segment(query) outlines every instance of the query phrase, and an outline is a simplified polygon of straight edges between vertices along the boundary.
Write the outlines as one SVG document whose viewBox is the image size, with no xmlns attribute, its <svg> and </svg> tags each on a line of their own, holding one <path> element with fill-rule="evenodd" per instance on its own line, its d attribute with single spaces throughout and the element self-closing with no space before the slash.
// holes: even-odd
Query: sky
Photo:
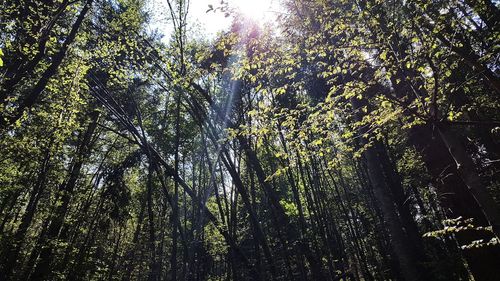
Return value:
<svg viewBox="0 0 500 281">
<path fill-rule="evenodd" d="M 194 27 L 198 36 L 209 39 L 214 37 L 220 31 L 227 30 L 231 23 L 231 17 L 225 17 L 223 13 L 219 11 L 206 13 L 211 4 L 214 8 L 220 6 L 220 0 L 190 0 L 190 7 L 188 15 L 188 22 L 190 27 Z M 225 0 L 231 7 L 235 7 L 248 17 L 258 22 L 262 22 L 271 21 L 279 9 L 279 0 Z M 156 30 L 165 35 L 164 39 L 168 40 L 169 35 L 172 31 L 172 26 L 169 20 L 169 15 L 168 6 L 166 0 L 151 0 L 151 4 L 148 8 L 151 14 L 150 30 Z"/>
</svg>

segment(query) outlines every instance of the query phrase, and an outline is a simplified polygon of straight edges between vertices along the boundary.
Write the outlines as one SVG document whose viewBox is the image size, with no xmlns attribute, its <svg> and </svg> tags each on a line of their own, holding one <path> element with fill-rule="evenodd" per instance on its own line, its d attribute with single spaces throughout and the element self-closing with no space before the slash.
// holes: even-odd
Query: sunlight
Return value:
<svg viewBox="0 0 500 281">
<path fill-rule="evenodd" d="M 193 27 L 198 31 L 190 35 L 195 37 L 199 35 L 209 39 L 215 37 L 217 33 L 230 27 L 232 22 L 232 17 L 225 17 L 223 12 L 216 8 L 222 7 L 221 0 L 190 0 L 190 8 L 188 16 L 189 26 Z M 231 9 L 237 12 L 259 24 L 273 22 L 280 11 L 280 0 L 223 0 Z M 162 34 L 164 42 L 168 42 L 169 38 L 173 31 L 168 10 L 167 0 L 150 0 L 147 9 L 150 12 L 151 18 L 148 28 L 151 32 L 155 30 Z M 207 11 L 211 6 L 214 10 Z"/>
<path fill-rule="evenodd" d="M 228 0 L 229 5 L 237 9 L 237 11 L 251 19 L 258 22 L 262 22 L 270 19 L 272 12 L 273 4 L 277 1 L 263 0 Z"/>
</svg>

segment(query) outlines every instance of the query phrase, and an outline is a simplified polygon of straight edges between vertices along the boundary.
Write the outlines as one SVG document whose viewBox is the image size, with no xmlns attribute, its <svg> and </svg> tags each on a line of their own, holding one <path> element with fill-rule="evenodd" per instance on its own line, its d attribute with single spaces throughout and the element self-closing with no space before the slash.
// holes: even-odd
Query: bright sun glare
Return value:
<svg viewBox="0 0 500 281">
<path fill-rule="evenodd" d="M 232 21 L 231 17 L 224 17 L 224 15 L 219 9 L 206 11 L 211 7 L 213 8 L 221 7 L 221 0 L 190 0 L 190 10 L 188 16 L 189 25 L 196 25 L 205 37 L 214 37 L 219 31 L 226 30 L 230 27 Z M 280 10 L 280 0 L 223 0 L 229 6 L 255 22 L 261 24 L 271 22 L 275 19 L 277 14 Z M 149 8 L 152 14 L 152 20 L 149 26 L 151 30 L 157 30 L 164 35 L 164 40 L 168 41 L 173 31 L 173 28 L 169 19 L 170 15 L 168 11 L 167 0 L 151 0 Z"/>
<path fill-rule="evenodd" d="M 250 18 L 256 21 L 264 21 L 269 19 L 272 12 L 273 0 L 227 0 L 230 6 L 236 8 L 240 12 Z"/>
</svg>

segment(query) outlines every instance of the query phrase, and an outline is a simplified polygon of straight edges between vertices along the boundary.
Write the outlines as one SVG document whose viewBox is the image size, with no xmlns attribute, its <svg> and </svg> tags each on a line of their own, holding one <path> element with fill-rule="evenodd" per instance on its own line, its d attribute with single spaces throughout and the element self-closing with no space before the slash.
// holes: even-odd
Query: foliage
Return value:
<svg viewBox="0 0 500 281">
<path fill-rule="evenodd" d="M 500 81 L 498 77 L 499 9 L 495 1 L 378 1 L 282 1 L 284 12 L 278 14 L 275 23 L 261 24 L 235 11 L 226 0 L 208 7 L 208 11 L 233 19 L 231 27 L 213 39 L 203 38 L 188 24 L 189 0 L 167 0 L 169 22 L 174 31 L 166 41 L 152 31 L 149 10 L 156 3 L 139 0 L 62 0 L 54 1 L 4 1 L 0 19 L 0 280 L 453 280 L 485 280 L 498 274 L 500 219 L 498 208 L 500 195 L 499 160 Z"/>
</svg>

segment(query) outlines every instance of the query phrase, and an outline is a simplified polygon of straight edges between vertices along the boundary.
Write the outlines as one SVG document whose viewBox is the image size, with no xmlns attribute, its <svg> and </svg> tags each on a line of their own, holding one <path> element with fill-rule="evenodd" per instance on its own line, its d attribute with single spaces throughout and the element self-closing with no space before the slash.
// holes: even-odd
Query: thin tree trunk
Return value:
<svg viewBox="0 0 500 281">
<path fill-rule="evenodd" d="M 179 157 L 180 135 L 180 106 L 181 108 L 180 100 L 180 93 L 176 94 L 175 127 L 175 141 L 174 145 L 175 149 L 174 153 L 174 169 L 179 172 Z M 171 274 L 172 280 L 177 280 L 177 224 L 176 226 L 177 219 L 174 218 L 172 229 L 172 240 L 171 265 Z M 179 216 L 178 208 L 179 189 L 179 185 L 176 180 L 174 183 L 174 190 L 173 203 L 172 216 L 175 218 Z"/>
<path fill-rule="evenodd" d="M 69 207 L 70 200 L 79 178 L 82 167 L 91 150 L 92 141 L 99 117 L 99 111 L 92 111 L 90 118 L 91 120 L 89 125 L 81 140 L 80 146 L 73 160 L 68 178 L 59 188 L 61 194 L 61 204 L 56 209 L 48 229 L 47 236 L 48 245 L 44 247 L 40 255 L 40 260 L 35 268 L 34 272 L 31 277 L 31 280 L 38 280 L 45 279 L 50 274 L 54 251 L 53 240 L 58 238 L 62 226 Z"/>
<path fill-rule="evenodd" d="M 149 167 L 147 183 L 147 206 L 149 233 L 148 239 L 148 243 L 150 254 L 149 252 L 150 259 L 148 281 L 155 281 L 159 279 L 158 271 L 159 271 L 157 262 L 156 257 L 156 240 L 154 220 L 153 205 L 153 174 L 154 168 L 151 166 L 155 164 L 149 163 Z"/>
<path fill-rule="evenodd" d="M 20 251 L 23 245 L 25 237 L 35 215 L 38 203 L 42 196 L 45 185 L 49 167 L 50 156 L 50 149 L 48 149 L 45 154 L 44 161 L 43 159 L 40 171 L 29 197 L 29 201 L 25 211 L 22 217 L 21 222 L 15 234 L 14 233 L 13 243 L 5 256 L 6 260 L 2 274 L 5 278 L 9 278 L 17 263 L 17 259 L 19 258 Z"/>
</svg>

